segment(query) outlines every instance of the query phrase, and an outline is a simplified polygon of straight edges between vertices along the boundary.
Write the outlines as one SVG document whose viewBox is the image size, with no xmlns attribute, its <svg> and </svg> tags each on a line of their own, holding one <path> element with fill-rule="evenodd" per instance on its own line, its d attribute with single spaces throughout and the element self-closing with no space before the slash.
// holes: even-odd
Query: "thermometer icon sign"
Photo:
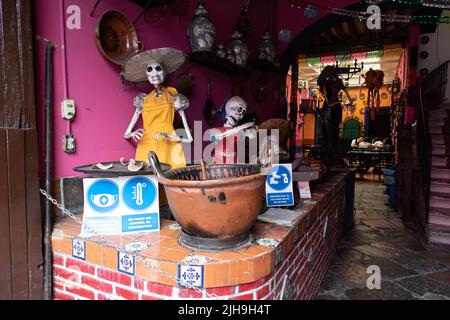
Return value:
<svg viewBox="0 0 450 320">
<path fill-rule="evenodd" d="M 134 191 L 132 192 L 133 196 L 132 200 L 136 200 L 136 205 L 142 205 L 143 203 L 143 192 L 142 194 L 143 188 L 144 188 L 146 187 L 146 183 L 137 183 L 136 186 L 132 187 Z"/>
</svg>

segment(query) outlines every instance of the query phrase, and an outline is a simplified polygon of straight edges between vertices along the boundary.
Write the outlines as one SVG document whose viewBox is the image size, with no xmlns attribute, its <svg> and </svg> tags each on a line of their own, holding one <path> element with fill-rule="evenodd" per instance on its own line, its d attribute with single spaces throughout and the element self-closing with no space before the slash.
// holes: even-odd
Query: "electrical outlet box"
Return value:
<svg viewBox="0 0 450 320">
<path fill-rule="evenodd" d="M 68 99 L 64 99 L 61 103 L 61 109 L 62 117 L 63 119 L 72 120 L 75 114 L 75 105 L 74 100 Z"/>
<path fill-rule="evenodd" d="M 75 139 L 72 134 L 65 134 L 63 140 L 63 148 L 64 152 L 70 153 L 74 153 L 75 151 L 76 144 L 75 143 Z"/>
</svg>

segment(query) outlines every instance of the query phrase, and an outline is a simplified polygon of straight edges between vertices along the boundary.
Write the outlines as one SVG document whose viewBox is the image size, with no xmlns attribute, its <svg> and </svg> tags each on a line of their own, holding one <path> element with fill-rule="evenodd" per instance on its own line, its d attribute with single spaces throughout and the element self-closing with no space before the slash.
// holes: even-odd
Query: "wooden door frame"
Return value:
<svg viewBox="0 0 450 320">
<path fill-rule="evenodd" d="M 43 299 L 43 290 L 42 214 L 40 204 L 39 181 L 38 144 L 36 118 L 35 85 L 32 15 L 32 2 L 28 0 L 0 0 L 0 80 L 1 84 L 0 97 L 0 233 L 2 237 L 0 245 L 0 299 Z"/>
</svg>

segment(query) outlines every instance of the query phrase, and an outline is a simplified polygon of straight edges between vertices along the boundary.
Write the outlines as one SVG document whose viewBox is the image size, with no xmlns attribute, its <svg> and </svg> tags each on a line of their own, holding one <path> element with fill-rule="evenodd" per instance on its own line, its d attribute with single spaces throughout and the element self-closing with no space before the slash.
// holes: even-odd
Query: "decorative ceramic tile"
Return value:
<svg viewBox="0 0 450 320">
<path fill-rule="evenodd" d="M 168 224 L 167 229 L 177 230 L 181 230 L 181 226 L 177 223 L 174 223 L 169 225 Z"/>
<path fill-rule="evenodd" d="M 296 291 L 292 281 L 291 280 L 288 276 L 289 275 L 285 275 L 282 287 L 281 292 L 280 300 L 294 300 L 296 295 Z"/>
<path fill-rule="evenodd" d="M 135 274 L 135 256 L 133 255 L 128 254 L 124 252 L 119 251 L 118 254 L 118 271 L 133 275 Z"/>
<path fill-rule="evenodd" d="M 258 238 L 254 243 L 254 244 L 263 246 L 272 248 L 276 248 L 278 245 L 280 241 L 278 239 L 270 238 Z"/>
<path fill-rule="evenodd" d="M 178 278 L 180 282 L 179 285 L 183 287 L 194 287 L 203 288 L 204 278 L 204 265 L 186 265 L 178 264 Z"/>
<path fill-rule="evenodd" d="M 146 243 L 136 240 L 131 243 L 126 245 L 125 247 L 126 251 L 131 252 L 137 252 L 145 249 L 151 246 L 149 243 Z"/>
<path fill-rule="evenodd" d="M 84 239 L 78 238 L 72 238 L 72 256 L 79 259 L 85 260 L 86 256 L 86 242 Z"/>
<path fill-rule="evenodd" d="M 190 254 L 183 258 L 183 259 L 181 263 L 184 265 L 202 265 L 210 261 L 210 258 L 208 257 L 195 254 Z"/>
<path fill-rule="evenodd" d="M 276 266 L 281 262 L 282 258 L 282 246 L 281 244 L 277 246 L 275 252 L 275 266 Z"/>
</svg>

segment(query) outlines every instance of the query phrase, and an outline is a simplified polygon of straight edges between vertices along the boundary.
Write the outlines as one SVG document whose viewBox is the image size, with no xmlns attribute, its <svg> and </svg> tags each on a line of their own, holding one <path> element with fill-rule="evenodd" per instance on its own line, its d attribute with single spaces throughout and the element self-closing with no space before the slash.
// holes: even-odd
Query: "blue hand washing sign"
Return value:
<svg viewBox="0 0 450 320">
<path fill-rule="evenodd" d="M 292 183 L 292 164 L 280 164 L 278 165 L 274 165 L 270 175 L 267 176 L 266 185 L 266 196 L 267 206 L 271 207 L 276 206 L 290 206 L 294 205 L 294 201 Z"/>
<path fill-rule="evenodd" d="M 87 199 L 88 203 L 93 210 L 99 212 L 105 213 L 113 210 L 118 205 L 119 201 L 119 190 L 118 185 L 110 180 L 100 179 L 93 183 L 89 188 L 87 192 Z"/>
</svg>

